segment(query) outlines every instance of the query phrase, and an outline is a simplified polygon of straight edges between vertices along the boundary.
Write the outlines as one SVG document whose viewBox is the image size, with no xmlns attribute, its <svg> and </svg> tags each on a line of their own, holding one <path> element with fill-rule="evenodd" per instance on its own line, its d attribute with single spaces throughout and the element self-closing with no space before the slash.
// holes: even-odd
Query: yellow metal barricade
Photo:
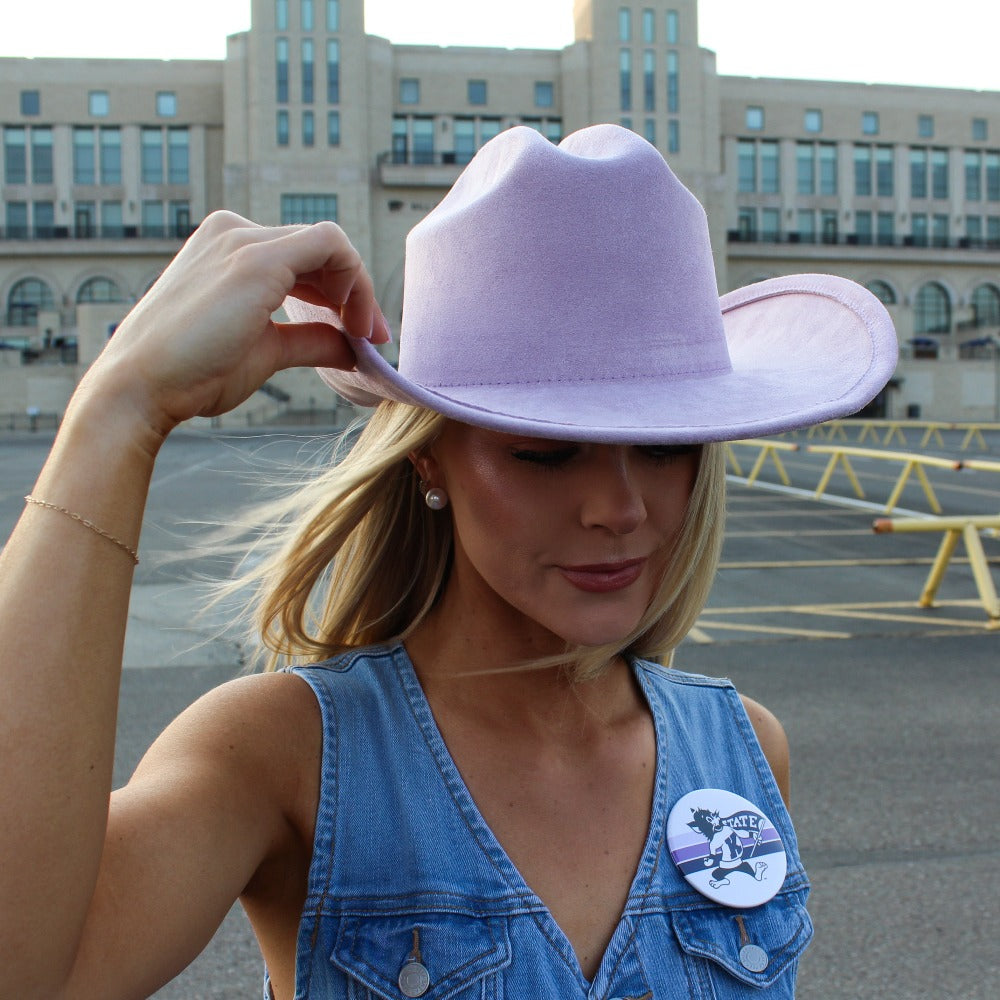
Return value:
<svg viewBox="0 0 1000 1000">
<path fill-rule="evenodd" d="M 759 448 L 759 454 L 749 474 L 746 479 L 747 485 L 752 485 L 757 479 L 767 459 L 771 459 L 783 484 L 789 487 L 790 479 L 778 453 L 780 451 L 799 451 L 799 445 L 794 443 L 771 439 L 746 439 L 727 445 L 727 458 L 737 475 L 743 476 L 742 468 L 731 445 L 736 445 Z"/>
<path fill-rule="evenodd" d="M 960 537 L 964 542 L 981 602 L 993 627 L 1000 627 L 1000 604 L 979 533 L 985 530 L 1000 532 L 1000 515 L 917 519 L 877 519 L 872 528 L 877 533 L 930 532 L 939 531 L 943 533 L 942 541 L 918 602 L 920 607 L 932 607 L 937 593 Z"/>
<path fill-rule="evenodd" d="M 909 453 L 833 445 L 808 445 L 807 450 L 812 453 L 829 454 L 830 458 L 815 493 L 817 499 L 821 498 L 838 464 L 842 465 L 855 491 L 856 496 L 863 499 L 865 495 L 848 457 L 859 457 L 903 463 L 903 468 L 885 507 L 887 514 L 895 507 L 912 472 L 916 473 L 932 511 L 941 513 L 940 505 L 923 468 L 928 466 L 958 470 L 964 464 L 958 461 Z"/>
</svg>

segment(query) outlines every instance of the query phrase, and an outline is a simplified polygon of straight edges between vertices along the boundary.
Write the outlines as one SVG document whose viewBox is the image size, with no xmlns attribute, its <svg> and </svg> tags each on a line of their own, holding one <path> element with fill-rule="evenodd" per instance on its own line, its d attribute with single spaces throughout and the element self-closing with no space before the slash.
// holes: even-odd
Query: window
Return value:
<svg viewBox="0 0 1000 1000">
<path fill-rule="evenodd" d="M 928 171 L 927 152 L 925 148 L 911 148 L 909 152 L 910 170 L 910 198 L 927 198 L 927 177 Z"/>
<path fill-rule="evenodd" d="M 978 327 L 985 326 L 1000 326 L 1000 291 L 993 284 L 984 284 L 977 287 L 972 294 L 971 301 L 974 325 Z"/>
<path fill-rule="evenodd" d="M 643 52 L 643 76 L 644 110 L 650 112 L 655 110 L 655 75 L 656 55 L 651 49 Z"/>
<path fill-rule="evenodd" d="M 738 217 L 737 226 L 738 238 L 740 242 L 756 242 L 757 238 L 757 209 L 750 207 L 741 207 L 738 211 Z"/>
<path fill-rule="evenodd" d="M 762 193 L 769 194 L 778 193 L 779 189 L 780 174 L 779 145 L 777 141 L 761 141 L 760 146 L 760 188 Z"/>
<path fill-rule="evenodd" d="M 471 160 L 476 150 L 475 135 L 475 120 L 470 118 L 459 118 L 454 121 L 454 147 L 456 163 L 464 165 Z"/>
<path fill-rule="evenodd" d="M 51 238 L 54 233 L 55 218 L 54 213 L 54 201 L 39 201 L 32 204 L 34 230 L 36 238 Z"/>
<path fill-rule="evenodd" d="M 764 208 L 762 211 L 762 218 L 761 239 L 766 242 L 776 243 L 780 241 L 780 210 L 773 208 Z"/>
<path fill-rule="evenodd" d="M 105 117 L 109 115 L 110 111 L 109 93 L 105 91 L 91 91 L 88 98 L 89 114 L 93 117 Z"/>
<path fill-rule="evenodd" d="M 141 221 L 142 234 L 147 237 L 162 238 L 166 233 L 164 222 L 164 207 L 162 201 L 147 200 L 142 202 Z"/>
<path fill-rule="evenodd" d="M 642 11 L 642 39 L 645 44 L 652 44 L 655 40 L 655 11 L 647 8 Z"/>
<path fill-rule="evenodd" d="M 965 218 L 965 237 L 969 246 L 977 247 L 982 245 L 983 232 L 982 225 L 982 217 L 975 215 L 967 215 Z"/>
<path fill-rule="evenodd" d="M 948 214 L 934 214 L 932 220 L 932 242 L 935 247 L 948 247 L 950 240 L 950 222 Z"/>
<path fill-rule="evenodd" d="M 276 98 L 278 104 L 288 103 L 289 99 L 289 44 L 287 38 L 277 38 L 275 52 L 276 66 Z"/>
<path fill-rule="evenodd" d="M 190 183 L 190 174 L 189 133 L 186 127 L 168 129 L 168 183 L 176 185 Z"/>
<path fill-rule="evenodd" d="M 484 144 L 499 134 L 501 130 L 501 120 L 498 118 L 484 118 L 480 120 L 480 145 Z M 561 121 L 558 128 L 561 134 Z"/>
<path fill-rule="evenodd" d="M 94 129 L 86 127 L 75 127 L 73 131 L 73 180 L 76 185 L 92 185 L 96 183 L 96 162 L 95 134 Z"/>
<path fill-rule="evenodd" d="M 855 242 L 861 245 L 870 245 L 873 241 L 873 227 L 872 212 L 865 210 L 855 212 L 854 219 L 854 232 Z"/>
<path fill-rule="evenodd" d="M 947 199 L 949 195 L 949 153 L 947 149 L 934 149 L 931 153 L 931 190 L 933 199 Z"/>
<path fill-rule="evenodd" d="M 818 133 L 822 131 L 822 111 L 814 109 L 805 110 L 804 119 L 804 128 L 806 132 L 814 133 Z"/>
<path fill-rule="evenodd" d="M 631 11 L 626 7 L 620 7 L 618 19 L 619 27 L 619 40 L 622 42 L 630 42 L 632 39 L 632 24 Z"/>
<path fill-rule="evenodd" d="M 141 181 L 145 184 L 163 184 L 163 134 L 160 128 L 144 127 L 141 131 L 140 139 L 141 155 Z"/>
<path fill-rule="evenodd" d="M 804 195 L 811 195 L 815 193 L 815 148 L 814 143 L 798 142 L 796 152 L 797 193 Z"/>
<path fill-rule="evenodd" d="M 757 191 L 757 168 L 756 143 L 751 140 L 740 140 L 738 144 L 738 191 L 742 193 L 751 193 Z"/>
<path fill-rule="evenodd" d="M 81 239 L 88 239 L 96 237 L 97 233 L 96 210 L 96 202 L 88 201 L 77 201 L 74 205 L 74 237 Z"/>
<path fill-rule="evenodd" d="M 674 114 L 679 112 L 679 60 L 678 53 L 674 51 L 669 51 L 666 56 L 667 64 L 667 109 L 669 113 Z"/>
<path fill-rule="evenodd" d="M 667 43 L 671 45 L 676 45 L 679 41 L 679 16 L 677 10 L 671 9 L 666 12 L 666 27 Z"/>
<path fill-rule="evenodd" d="M 828 244 L 836 244 L 838 241 L 838 225 L 837 212 L 832 210 L 824 210 L 820 212 L 821 234 L 821 242 Z"/>
<path fill-rule="evenodd" d="M 80 286 L 76 298 L 77 303 L 115 303 L 125 301 L 116 282 L 106 277 L 95 277 L 87 280 Z"/>
<path fill-rule="evenodd" d="M 392 127 L 392 163 L 397 164 L 406 164 L 408 160 L 408 123 L 406 118 L 396 116 L 393 120 Z"/>
<path fill-rule="evenodd" d="M 289 145 L 289 114 L 287 110 L 282 109 L 277 111 L 276 126 L 276 142 L 278 146 L 285 147 Z"/>
<path fill-rule="evenodd" d="M 338 215 L 337 195 L 332 194 L 282 194 L 281 199 L 281 225 L 311 224 L 328 220 L 336 222 Z"/>
<path fill-rule="evenodd" d="M 304 38 L 301 43 L 301 99 L 303 104 L 311 104 L 314 100 L 314 41 L 310 38 Z"/>
<path fill-rule="evenodd" d="M 928 243 L 928 219 L 926 213 L 913 213 L 911 216 L 911 233 L 910 244 L 917 246 L 926 246 Z"/>
<path fill-rule="evenodd" d="M 24 239 L 29 236 L 28 215 L 28 203 L 21 201 L 7 201 L 5 205 L 5 236 L 9 239 Z"/>
<path fill-rule="evenodd" d="M 288 0 L 275 0 L 275 28 L 279 31 L 287 31 L 289 26 L 288 11 Z"/>
<path fill-rule="evenodd" d="M 339 31 L 340 27 L 340 5 L 339 0 L 326 0 L 326 22 L 327 30 L 333 32 Z"/>
<path fill-rule="evenodd" d="M 992 201 L 1000 201 L 1000 152 L 991 151 L 987 151 L 985 155 L 986 193 L 987 200 Z"/>
<path fill-rule="evenodd" d="M 300 15 L 301 30 L 305 32 L 310 32 L 314 30 L 314 5 L 313 0 L 301 0 Z"/>
<path fill-rule="evenodd" d="M 854 146 L 854 173 L 855 197 L 868 197 L 872 195 L 872 146 L 859 144 Z"/>
<path fill-rule="evenodd" d="M 982 154 L 978 151 L 967 150 L 964 155 L 965 191 L 965 200 L 970 201 L 979 201 L 982 197 L 981 177 L 982 173 Z"/>
<path fill-rule="evenodd" d="M 327 103 L 336 104 L 340 102 L 340 42 L 336 39 L 328 39 L 327 44 Z M 418 89 L 418 100 L 419 98 L 419 87 Z"/>
<path fill-rule="evenodd" d="M 681 140 L 680 133 L 680 127 L 678 119 L 670 119 L 668 122 L 668 153 L 679 153 Z"/>
<path fill-rule="evenodd" d="M 877 215 L 877 241 L 879 245 L 890 246 L 895 243 L 894 216 L 892 212 L 879 212 Z"/>
<path fill-rule="evenodd" d="M 972 118 L 972 137 L 973 141 L 985 141 L 988 137 L 988 129 L 987 120 L 983 118 Z"/>
<path fill-rule="evenodd" d="M 866 135 L 877 135 L 879 132 L 879 116 L 877 112 L 866 111 L 862 113 L 862 132 Z"/>
<path fill-rule="evenodd" d="M 534 86 L 534 103 L 535 107 L 544 108 L 552 107 L 554 102 L 554 87 L 552 82 L 546 81 L 536 82 Z"/>
<path fill-rule="evenodd" d="M 885 305 L 894 305 L 897 301 L 896 295 L 892 288 L 887 282 L 877 279 L 868 283 L 865 287 L 881 301 Z"/>
<path fill-rule="evenodd" d="M 469 105 L 485 105 L 487 102 L 487 84 L 485 80 L 469 80 L 467 84 L 467 97 Z"/>
<path fill-rule="evenodd" d="M 53 133 L 49 126 L 43 127 L 34 127 L 30 130 L 31 138 L 31 170 L 32 182 L 38 184 L 51 184 L 54 178 L 53 163 Z"/>
<path fill-rule="evenodd" d="M 951 319 L 951 308 L 948 294 L 944 287 L 935 282 L 928 282 L 919 289 L 915 302 L 915 333 L 920 334 L 934 333 L 945 334 L 950 333 Z"/>
<path fill-rule="evenodd" d="M 434 122 L 432 118 L 414 118 L 413 123 L 413 162 L 419 164 L 433 164 L 435 155 L 434 132 Z"/>
<path fill-rule="evenodd" d="M 834 144 L 822 143 L 819 146 L 819 173 L 820 177 L 819 190 L 820 195 L 836 195 L 838 187 L 837 148 Z"/>
<path fill-rule="evenodd" d="M 992 248 L 1000 247 L 1000 216 L 988 216 L 986 220 L 986 235 L 987 245 Z"/>
<path fill-rule="evenodd" d="M 5 127 L 4 132 L 4 179 L 7 184 L 22 184 L 27 182 L 27 130 L 23 127 Z"/>
<path fill-rule="evenodd" d="M 160 117 L 176 117 L 177 111 L 177 100 L 175 92 L 164 91 L 156 93 L 156 114 Z"/>
<path fill-rule="evenodd" d="M 16 283 L 9 293 L 7 305 L 7 325 L 24 327 L 35 325 L 39 312 L 54 309 L 55 305 L 52 291 L 44 281 L 36 278 L 25 278 Z"/>
<path fill-rule="evenodd" d="M 656 124 L 654 118 L 646 118 L 644 122 L 644 137 L 650 144 L 655 145 L 656 141 Z"/>
<path fill-rule="evenodd" d="M 399 80 L 399 102 L 402 104 L 414 105 L 420 103 L 420 79 L 404 78 Z"/>
<path fill-rule="evenodd" d="M 764 127 L 764 108 L 757 106 L 750 106 L 746 108 L 745 117 L 745 126 L 747 130 L 756 131 L 761 131 Z"/>
<path fill-rule="evenodd" d="M 122 203 L 118 201 L 107 201 L 100 204 L 100 235 L 105 238 L 121 238 L 124 233 Z"/>
<path fill-rule="evenodd" d="M 20 92 L 20 112 L 22 116 L 35 116 L 40 115 L 40 92 L 37 90 L 25 90 Z"/>
<path fill-rule="evenodd" d="M 927 138 L 933 137 L 934 133 L 934 120 L 932 115 L 923 114 L 918 116 L 918 137 Z"/>
<path fill-rule="evenodd" d="M 302 143 L 304 147 L 312 147 L 315 143 L 315 126 L 314 113 L 310 110 L 305 110 L 302 115 Z"/>
<path fill-rule="evenodd" d="M 543 133 L 549 140 L 555 144 L 561 143 L 563 136 L 562 119 L 548 119 L 544 124 Z"/>
<path fill-rule="evenodd" d="M 121 129 L 117 127 L 104 127 L 99 130 L 100 156 L 100 183 L 105 184 L 122 184 L 122 148 Z"/>
<path fill-rule="evenodd" d="M 169 206 L 169 235 L 179 238 L 187 238 L 192 232 L 190 205 L 188 201 L 170 201 Z"/>
<path fill-rule="evenodd" d="M 893 146 L 879 146 L 876 150 L 876 192 L 878 197 L 892 197 L 894 192 L 894 178 L 895 162 Z"/>
<path fill-rule="evenodd" d="M 327 118 L 327 142 L 328 146 L 335 147 L 341 145 L 341 120 L 339 111 L 329 111 Z"/>
<path fill-rule="evenodd" d="M 621 49 L 620 54 L 620 110 L 625 111 L 632 111 L 632 55 L 628 49 Z"/>
<path fill-rule="evenodd" d="M 797 213 L 797 229 L 799 242 L 814 243 L 816 238 L 815 223 L 815 212 L 811 210 L 799 210 Z"/>
</svg>

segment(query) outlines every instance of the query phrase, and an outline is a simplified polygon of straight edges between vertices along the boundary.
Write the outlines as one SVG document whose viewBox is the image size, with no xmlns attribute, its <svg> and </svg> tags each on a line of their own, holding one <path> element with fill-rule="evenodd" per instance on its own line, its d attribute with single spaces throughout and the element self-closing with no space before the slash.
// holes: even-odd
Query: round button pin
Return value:
<svg viewBox="0 0 1000 1000">
<path fill-rule="evenodd" d="M 787 870 L 787 857 L 779 834 L 767 816 L 750 801 L 732 792 L 706 787 L 684 795 L 671 809 L 667 826 L 668 849 L 672 859 L 687 882 L 709 899 L 732 908 L 751 908 L 767 902 L 781 889 Z"/>
<path fill-rule="evenodd" d="M 426 968 L 422 963 L 411 961 L 404 965 L 400 972 L 398 980 L 400 989 L 407 998 L 419 998 L 426 993 L 430 985 L 430 977 Z"/>
</svg>

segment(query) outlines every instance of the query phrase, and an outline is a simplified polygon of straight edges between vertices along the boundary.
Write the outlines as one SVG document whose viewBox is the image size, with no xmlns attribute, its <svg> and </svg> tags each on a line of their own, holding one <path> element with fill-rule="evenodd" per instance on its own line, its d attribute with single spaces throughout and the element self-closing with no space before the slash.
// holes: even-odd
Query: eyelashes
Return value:
<svg viewBox="0 0 1000 1000">
<path fill-rule="evenodd" d="M 581 452 L 582 448 L 578 445 L 569 445 L 551 448 L 528 449 L 522 448 L 512 450 L 511 454 L 513 458 L 519 461 L 533 464 L 546 469 L 557 469 L 569 463 Z M 635 450 L 646 459 L 656 464 L 667 464 L 687 455 L 697 452 L 701 446 L 696 444 L 671 444 L 669 445 L 648 445 L 634 446 Z"/>
</svg>

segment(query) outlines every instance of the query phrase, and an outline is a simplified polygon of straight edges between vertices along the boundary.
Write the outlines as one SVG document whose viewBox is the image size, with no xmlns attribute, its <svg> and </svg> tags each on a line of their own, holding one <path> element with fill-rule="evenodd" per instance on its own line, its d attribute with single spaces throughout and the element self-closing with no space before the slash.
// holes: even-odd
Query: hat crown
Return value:
<svg viewBox="0 0 1000 1000">
<path fill-rule="evenodd" d="M 485 385 L 623 380 L 657 374 L 679 376 L 726 372 L 730 369 L 705 212 L 652 146 L 630 131 L 607 124 L 576 133 L 557 146 L 526 126 L 506 131 L 482 148 L 444 199 L 408 236 L 405 270 L 405 301 L 400 343 L 399 373 L 428 386 Z"/>
</svg>

